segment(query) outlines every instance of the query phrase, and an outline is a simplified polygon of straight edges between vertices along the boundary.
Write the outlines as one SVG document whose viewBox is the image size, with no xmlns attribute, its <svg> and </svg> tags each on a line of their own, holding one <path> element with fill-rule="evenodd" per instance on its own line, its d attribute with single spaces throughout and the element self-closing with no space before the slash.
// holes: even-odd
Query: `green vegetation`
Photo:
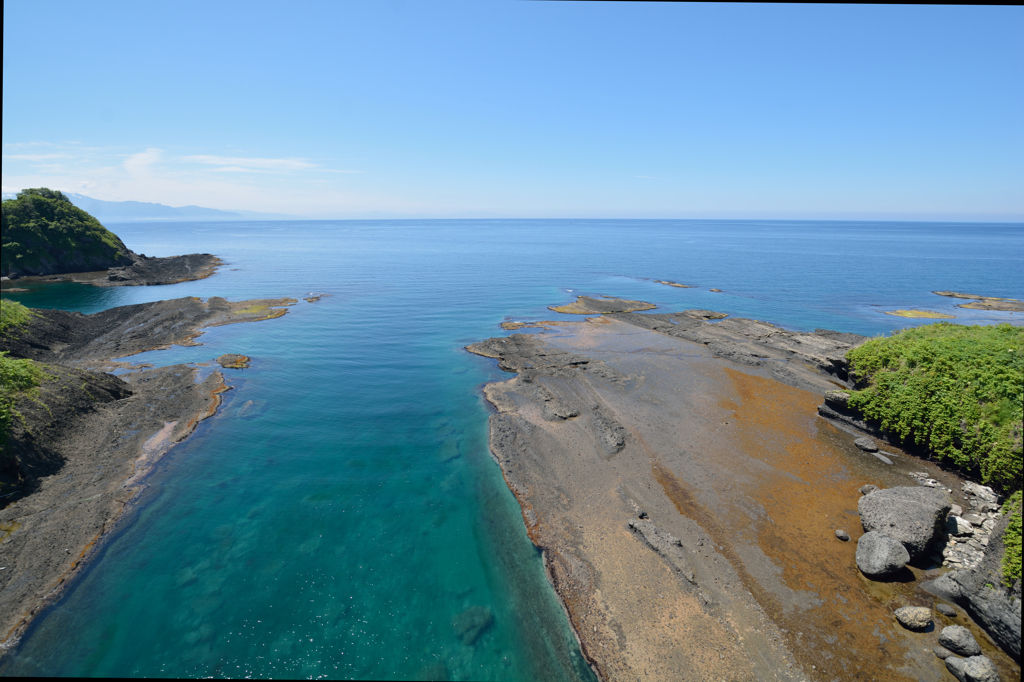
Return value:
<svg viewBox="0 0 1024 682">
<path fill-rule="evenodd" d="M 8 328 L 25 324 L 33 314 L 28 308 L 21 304 L 11 300 L 0 299 L 0 334 L 6 333 Z"/>
<path fill-rule="evenodd" d="M 105 228 L 93 217 L 83 210 L 73 205 L 63 193 L 45 188 L 22 190 L 16 198 L 2 201 L 2 228 L 0 232 L 0 271 L 5 276 L 37 275 L 100 270 L 132 262 L 127 248 L 117 236 Z"/>
<path fill-rule="evenodd" d="M 992 326 L 970 326 L 941 323 L 905 330 L 887 338 L 876 338 L 847 353 L 858 389 L 850 394 L 849 406 L 909 443 L 927 448 L 934 456 L 980 473 L 982 480 L 1009 492 L 1021 489 L 1022 455 L 1022 436 L 1024 417 L 1024 328 L 1003 324 Z"/>
<path fill-rule="evenodd" d="M 1004 533 L 1003 539 L 1005 550 L 1002 562 L 1003 580 L 1006 585 L 1012 585 L 1015 580 L 1020 580 L 1022 569 L 1021 539 L 1022 531 L 1022 491 L 1018 490 L 1005 502 L 1002 508 L 1002 513 L 1011 515 L 1009 523 Z"/>
<path fill-rule="evenodd" d="M 9 359 L 7 351 L 0 351 L 0 448 L 5 444 L 9 435 L 14 414 L 14 402 L 19 393 L 31 390 L 39 386 L 44 376 L 43 370 L 34 361 L 26 359 Z"/>
</svg>

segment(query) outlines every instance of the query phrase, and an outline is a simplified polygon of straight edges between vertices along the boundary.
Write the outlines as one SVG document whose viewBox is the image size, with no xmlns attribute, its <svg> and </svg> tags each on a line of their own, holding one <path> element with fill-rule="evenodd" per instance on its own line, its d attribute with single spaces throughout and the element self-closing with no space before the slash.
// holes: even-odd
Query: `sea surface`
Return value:
<svg viewBox="0 0 1024 682">
<path fill-rule="evenodd" d="M 299 302 L 281 319 L 211 329 L 198 339 L 204 345 L 144 353 L 131 360 L 154 363 L 207 362 L 228 351 L 254 357 L 251 369 L 225 372 L 232 387 L 220 411 L 166 456 L 148 480 L 147 489 L 60 601 L 38 618 L 0 673 L 7 675 L 526 680 L 593 680 L 544 571 L 542 557 L 526 536 L 519 509 L 488 451 L 483 383 L 506 377 L 492 361 L 463 351 L 465 345 L 503 332 L 502 320 L 572 318 L 546 309 L 586 293 L 651 301 L 666 311 L 703 307 L 806 331 L 820 327 L 875 336 L 930 321 L 887 316 L 882 311 L 918 307 L 956 315 L 963 324 L 1024 323 L 1024 315 L 963 310 L 933 289 L 1024 299 L 1024 225 L 828 222 L 463 220 L 459 221 L 340 221 L 110 224 L 132 250 L 153 256 L 210 251 L 226 263 L 211 279 L 168 286 L 103 288 L 68 283 L 32 284 L 29 292 L 4 294 L 29 306 L 95 312 L 113 306 L 187 296 L 222 296 L 232 300 L 330 294 L 316 303 Z M 697 285 L 685 290 L 657 284 L 655 278 Z"/>
</svg>

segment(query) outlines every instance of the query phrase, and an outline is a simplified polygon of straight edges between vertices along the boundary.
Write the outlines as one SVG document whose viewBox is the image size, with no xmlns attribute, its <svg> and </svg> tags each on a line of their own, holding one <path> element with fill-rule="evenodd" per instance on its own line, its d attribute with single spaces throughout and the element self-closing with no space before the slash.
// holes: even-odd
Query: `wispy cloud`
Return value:
<svg viewBox="0 0 1024 682">
<path fill-rule="evenodd" d="M 180 157 L 180 160 L 202 164 L 220 166 L 219 170 L 281 171 L 304 170 L 318 168 L 320 165 L 298 158 L 259 158 L 231 157 L 211 155 L 193 155 Z"/>
<path fill-rule="evenodd" d="M 134 175 L 139 175 L 148 174 L 152 166 L 160 161 L 162 156 L 162 150 L 155 148 L 149 148 L 143 152 L 133 154 L 128 156 L 123 163 L 124 168 L 130 173 Z"/>
<path fill-rule="evenodd" d="M 2 156 L 3 159 L 10 160 L 33 161 L 39 161 L 59 159 L 69 159 L 74 157 L 63 154 L 57 154 L 6 154 Z"/>
</svg>

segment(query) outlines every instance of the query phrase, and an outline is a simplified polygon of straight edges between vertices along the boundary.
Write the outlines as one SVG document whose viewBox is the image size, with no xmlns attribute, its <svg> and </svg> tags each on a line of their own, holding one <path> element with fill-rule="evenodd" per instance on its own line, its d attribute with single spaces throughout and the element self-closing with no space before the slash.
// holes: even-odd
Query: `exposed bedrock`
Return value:
<svg viewBox="0 0 1024 682">
<path fill-rule="evenodd" d="M 953 503 L 947 493 L 933 488 L 913 487 L 897 487 L 872 492 L 858 499 L 858 508 L 865 531 L 880 533 L 900 542 L 906 549 L 912 559 L 921 555 L 942 533 L 946 517 Z"/>
<path fill-rule="evenodd" d="M 131 252 L 131 265 L 109 268 L 106 281 L 99 280 L 92 283 L 98 286 L 114 286 L 163 285 L 191 281 L 208 277 L 213 274 L 222 261 L 212 254 L 193 254 L 165 257 L 149 257 Z"/>
<path fill-rule="evenodd" d="M 0 341 L 0 350 L 10 351 L 11 356 L 52 363 L 73 364 L 125 356 L 174 344 L 189 345 L 199 333 L 199 328 L 274 318 L 285 313 L 284 307 L 295 303 L 294 299 L 258 300 L 231 302 L 219 297 L 211 297 L 206 301 L 193 297 L 175 299 L 116 307 L 88 315 L 60 310 L 33 310 L 33 316 L 22 326 L 9 328 Z"/>
<path fill-rule="evenodd" d="M 1005 552 L 1004 533 L 1012 515 L 1006 514 L 999 518 L 994 528 L 985 554 L 979 565 L 972 569 L 951 571 L 938 578 L 921 584 L 923 589 L 961 607 L 992 636 L 999 646 L 1019 663 L 1021 652 L 1021 584 L 1019 578 L 1011 585 L 1004 584 L 1002 570 L 1002 558 Z"/>
</svg>

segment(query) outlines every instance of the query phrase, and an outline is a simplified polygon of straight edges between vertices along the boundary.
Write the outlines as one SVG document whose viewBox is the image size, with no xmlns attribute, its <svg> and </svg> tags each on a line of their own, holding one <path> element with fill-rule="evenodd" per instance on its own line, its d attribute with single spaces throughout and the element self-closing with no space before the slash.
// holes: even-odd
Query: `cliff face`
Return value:
<svg viewBox="0 0 1024 682">
<path fill-rule="evenodd" d="M 133 265 L 132 253 L 117 236 L 102 226 L 95 218 L 75 206 L 60 192 L 43 188 L 23 190 L 16 199 L 3 201 L 2 208 L 0 274 L 7 277 L 56 274 L 105 270 L 112 267 Z"/>
</svg>

